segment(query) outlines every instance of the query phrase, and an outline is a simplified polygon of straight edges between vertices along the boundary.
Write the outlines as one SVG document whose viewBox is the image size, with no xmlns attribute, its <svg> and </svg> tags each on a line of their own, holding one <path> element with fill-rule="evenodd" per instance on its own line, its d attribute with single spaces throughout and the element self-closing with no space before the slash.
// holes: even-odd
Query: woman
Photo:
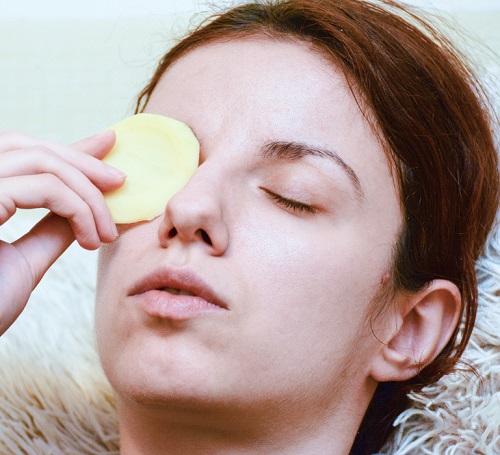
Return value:
<svg viewBox="0 0 500 455">
<path fill-rule="evenodd" d="M 470 336 L 478 303 L 474 263 L 482 249 L 498 206 L 498 166 L 488 115 L 474 77 L 437 32 L 394 2 L 375 4 L 354 0 L 292 0 L 240 6 L 202 26 L 165 55 L 152 79 L 139 97 L 138 110 L 176 118 L 188 124 L 201 142 L 200 166 L 188 184 L 169 201 L 163 214 L 150 222 L 119 226 L 119 238 L 100 193 L 121 186 L 125 178 L 99 161 L 113 146 L 113 133 L 104 133 L 68 147 L 10 132 L 1 138 L 0 222 L 5 222 L 17 207 L 47 207 L 53 212 L 17 243 L 1 245 L 3 294 L 2 322 L 4 331 L 18 315 L 45 270 L 75 238 L 85 248 L 97 248 L 102 241 L 110 243 L 101 248 L 96 304 L 96 330 L 102 365 L 118 396 L 122 453 L 374 453 L 387 440 L 393 419 L 407 406 L 406 393 L 433 382 L 453 369 Z"/>
</svg>

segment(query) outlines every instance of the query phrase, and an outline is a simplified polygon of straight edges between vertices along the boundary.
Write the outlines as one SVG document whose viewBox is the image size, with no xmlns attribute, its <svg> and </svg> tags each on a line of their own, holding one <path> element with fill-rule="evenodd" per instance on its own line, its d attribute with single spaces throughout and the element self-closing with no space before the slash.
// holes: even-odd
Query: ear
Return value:
<svg viewBox="0 0 500 455">
<path fill-rule="evenodd" d="M 433 281 L 420 292 L 412 294 L 401 294 L 396 299 L 393 315 L 396 319 L 396 324 L 391 324 L 384 336 L 379 350 L 372 361 L 370 376 L 378 382 L 393 381 L 405 381 L 415 376 L 435 359 L 444 348 L 452 336 L 459 321 L 461 306 L 461 297 L 458 288 L 450 281 L 438 279 Z"/>
</svg>

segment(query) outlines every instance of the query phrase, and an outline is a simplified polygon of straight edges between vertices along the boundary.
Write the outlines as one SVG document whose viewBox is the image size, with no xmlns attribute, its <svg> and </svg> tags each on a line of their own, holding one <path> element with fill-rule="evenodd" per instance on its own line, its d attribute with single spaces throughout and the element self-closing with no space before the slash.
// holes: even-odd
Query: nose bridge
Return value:
<svg viewBox="0 0 500 455">
<path fill-rule="evenodd" d="M 184 209 L 191 210 L 197 210 L 206 211 L 211 204 L 213 209 L 220 201 L 217 200 L 221 197 L 220 177 L 220 173 L 217 167 L 207 162 L 203 162 L 196 170 L 188 182 L 181 190 L 174 194 L 167 205 L 167 210 L 169 206 L 175 207 L 179 204 L 186 204 L 189 206 Z"/>
<path fill-rule="evenodd" d="M 220 169 L 213 163 L 204 162 L 200 165 L 186 185 L 170 199 L 167 204 L 163 219 L 159 229 L 159 237 L 161 245 L 166 247 L 173 242 L 179 241 L 185 243 L 200 242 L 217 254 L 222 254 L 227 247 L 229 235 L 224 215 L 224 205 L 222 187 L 223 181 Z"/>
</svg>

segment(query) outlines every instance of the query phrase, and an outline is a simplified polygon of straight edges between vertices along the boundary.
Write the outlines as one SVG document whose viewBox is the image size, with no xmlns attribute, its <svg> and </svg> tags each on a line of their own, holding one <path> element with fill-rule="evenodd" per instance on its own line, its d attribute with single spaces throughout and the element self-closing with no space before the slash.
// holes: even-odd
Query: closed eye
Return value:
<svg viewBox="0 0 500 455">
<path fill-rule="evenodd" d="M 311 205 L 306 204 L 302 202 L 287 198 L 273 192 L 263 187 L 258 187 L 267 193 L 268 196 L 279 204 L 288 209 L 295 212 L 302 212 L 314 214 L 317 213 L 317 208 Z"/>
</svg>

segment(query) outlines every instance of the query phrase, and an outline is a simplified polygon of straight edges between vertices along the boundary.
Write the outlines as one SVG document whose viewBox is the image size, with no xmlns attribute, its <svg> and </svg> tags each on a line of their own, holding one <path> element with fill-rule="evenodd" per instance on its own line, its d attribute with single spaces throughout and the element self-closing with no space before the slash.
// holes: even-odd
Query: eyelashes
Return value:
<svg viewBox="0 0 500 455">
<path fill-rule="evenodd" d="M 301 213 L 308 213 L 313 214 L 317 213 L 317 209 L 313 206 L 306 204 L 302 202 L 287 198 L 273 192 L 263 187 L 259 187 L 273 200 L 285 208 L 291 211 Z"/>
</svg>

